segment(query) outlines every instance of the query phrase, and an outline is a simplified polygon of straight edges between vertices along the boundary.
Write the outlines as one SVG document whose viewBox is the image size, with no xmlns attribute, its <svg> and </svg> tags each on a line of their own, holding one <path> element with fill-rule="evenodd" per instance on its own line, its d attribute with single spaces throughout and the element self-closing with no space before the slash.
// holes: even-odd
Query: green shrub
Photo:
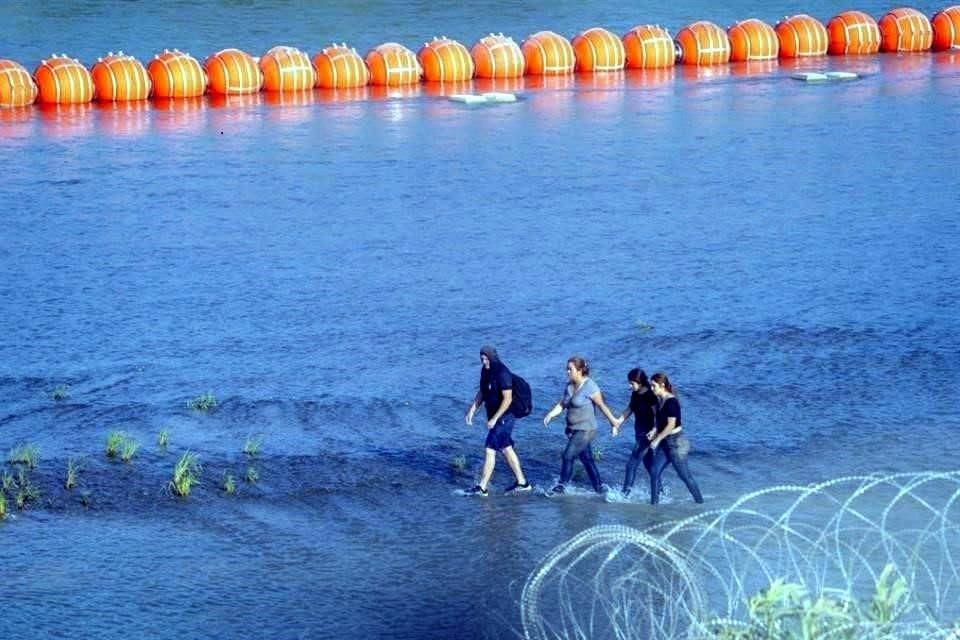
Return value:
<svg viewBox="0 0 960 640">
<path fill-rule="evenodd" d="M 254 484 L 258 482 L 259 478 L 259 473 L 255 467 L 248 467 L 246 471 L 245 477 L 245 481 L 250 484 Z"/>
<path fill-rule="evenodd" d="M 262 443 L 262 438 L 258 436 L 248 436 L 243 447 L 243 452 L 249 457 L 254 457 L 259 454 Z"/>
<path fill-rule="evenodd" d="M 225 472 L 223 478 L 223 482 L 222 487 L 226 494 L 231 495 L 235 494 L 236 488 L 236 484 L 234 476 L 230 472 Z"/>
<path fill-rule="evenodd" d="M 69 490 L 73 489 L 76 485 L 80 469 L 78 463 L 72 458 L 67 460 L 66 472 L 64 482 L 64 487 Z"/>
<path fill-rule="evenodd" d="M 197 454 L 187 451 L 182 456 L 175 466 L 172 478 L 168 484 L 169 489 L 178 496 L 185 497 L 189 495 L 193 487 L 198 484 L 202 469 Z"/>
<path fill-rule="evenodd" d="M 10 450 L 8 457 L 8 461 L 12 464 L 20 464 L 24 465 L 29 469 L 33 469 L 37 467 L 39 460 L 39 449 L 37 445 L 31 443 L 18 444 L 17 446 Z"/>
<path fill-rule="evenodd" d="M 51 394 L 53 400 L 60 402 L 65 400 L 69 398 L 69 388 L 65 385 L 62 384 L 55 387 Z"/>
<path fill-rule="evenodd" d="M 170 433 L 168 429 L 164 428 L 158 433 L 157 443 L 161 448 L 166 449 L 169 444 L 170 438 Z"/>
<path fill-rule="evenodd" d="M 108 433 L 106 441 L 105 453 L 108 458 L 114 458 L 118 456 L 126 439 L 125 434 L 121 431 L 113 431 Z"/>
<path fill-rule="evenodd" d="M 135 440 L 131 438 L 125 438 L 122 445 L 120 454 L 121 460 L 125 463 L 129 463 L 136 453 L 139 448 L 139 443 Z"/>
<path fill-rule="evenodd" d="M 188 408 L 193 410 L 207 412 L 213 410 L 218 405 L 214 394 L 210 391 L 207 392 L 194 398 L 194 399 L 187 403 Z"/>
</svg>

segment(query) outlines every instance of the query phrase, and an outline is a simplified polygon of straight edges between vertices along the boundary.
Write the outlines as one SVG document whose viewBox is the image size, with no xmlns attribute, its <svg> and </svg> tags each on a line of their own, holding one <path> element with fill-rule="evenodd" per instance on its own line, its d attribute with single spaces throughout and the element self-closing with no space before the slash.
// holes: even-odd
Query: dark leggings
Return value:
<svg viewBox="0 0 960 640">
<path fill-rule="evenodd" d="M 649 474 L 653 463 L 654 455 L 653 451 L 649 447 L 649 442 L 644 435 L 642 442 L 639 438 L 635 444 L 627 464 L 623 487 L 623 491 L 626 493 L 633 487 L 638 469 L 641 462 Z"/>
<path fill-rule="evenodd" d="M 687 462 L 687 457 L 689 449 L 689 442 L 681 433 L 665 438 L 655 452 L 650 470 L 651 488 L 651 504 L 658 504 L 662 484 L 661 477 L 664 470 L 668 464 L 672 464 L 681 480 L 685 483 L 695 502 L 702 504 L 703 500 L 700 490 L 689 469 Z"/>
<path fill-rule="evenodd" d="M 583 465 L 595 491 L 600 492 L 602 487 L 599 471 L 593 458 L 593 453 L 590 444 L 598 432 L 594 429 L 580 430 L 567 431 L 569 438 L 562 455 L 562 463 L 560 477 L 560 483 L 565 484 L 569 482 L 573 474 L 574 462 L 578 457 Z"/>
</svg>

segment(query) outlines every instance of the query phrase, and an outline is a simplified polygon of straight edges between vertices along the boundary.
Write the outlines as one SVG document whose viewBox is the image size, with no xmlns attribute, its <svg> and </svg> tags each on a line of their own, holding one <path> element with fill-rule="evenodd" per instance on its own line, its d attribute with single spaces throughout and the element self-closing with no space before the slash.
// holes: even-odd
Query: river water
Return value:
<svg viewBox="0 0 960 640">
<path fill-rule="evenodd" d="M 599 500 L 582 488 L 559 500 L 540 495 L 557 479 L 563 435 L 539 420 L 562 392 L 566 357 L 582 354 L 615 410 L 626 404 L 625 373 L 634 366 L 669 372 L 683 403 L 692 467 L 711 509 L 769 485 L 815 483 L 846 475 L 955 469 L 960 447 L 960 320 L 956 159 L 960 113 L 960 53 L 929 53 L 593 77 L 493 86 L 518 92 L 518 103 L 476 108 L 449 102 L 434 88 L 311 95 L 279 105 L 263 96 L 159 105 L 61 107 L 0 112 L 1 194 L 6 205 L 0 244 L 0 451 L 33 442 L 41 453 L 32 477 L 41 497 L 0 524 L 0 563 L 6 575 L 0 637 L 490 638 L 519 630 L 519 590 L 546 552 L 593 524 L 654 525 L 700 513 L 670 470 L 664 505 L 645 506 L 645 491 Z M 341 40 L 361 50 L 392 39 L 414 49 L 434 34 L 457 38 L 469 46 L 492 29 L 517 38 L 547 28 L 569 36 L 594 25 L 622 33 L 636 23 L 660 22 L 673 32 L 699 18 L 721 23 L 805 12 L 826 21 L 846 5 L 690 2 L 673 8 L 605 3 L 473 3 L 469 10 L 423 3 L 125 3 L 102 0 L 59 4 L 0 3 L 5 39 L 0 55 L 32 68 L 51 52 L 66 52 L 88 63 L 118 48 L 146 60 L 166 46 L 204 56 L 232 45 L 257 55 L 279 43 L 313 52 Z M 488 500 L 460 497 L 478 475 L 484 433 L 462 421 L 479 373 L 478 350 L 488 342 L 533 386 L 535 409 L 515 430 L 518 451 L 537 493 L 502 497 L 511 475 L 501 467 Z M 190 449 L 204 464 L 201 485 L 185 500 L 164 489 L 180 455 Z M 612 487 L 621 479 L 633 429 L 615 440 L 601 427 L 601 472 Z M 790 79 L 792 70 L 825 68 L 857 71 L 859 80 L 814 86 Z M 105 458 L 104 438 L 118 429 L 142 445 L 129 465 Z M 186 403 L 209 390 L 218 402 L 210 412 L 191 410 Z M 61 488 L 69 459 L 80 462 L 79 488 Z M 236 496 L 220 490 L 224 473 L 237 477 Z M 888 6 L 869 1 L 857 7 L 879 18 Z M 241 451 L 251 436 L 263 442 L 255 458 Z M 155 443 L 161 429 L 171 433 L 166 449 Z M 942 6 L 914 5 L 929 15 Z"/>
</svg>

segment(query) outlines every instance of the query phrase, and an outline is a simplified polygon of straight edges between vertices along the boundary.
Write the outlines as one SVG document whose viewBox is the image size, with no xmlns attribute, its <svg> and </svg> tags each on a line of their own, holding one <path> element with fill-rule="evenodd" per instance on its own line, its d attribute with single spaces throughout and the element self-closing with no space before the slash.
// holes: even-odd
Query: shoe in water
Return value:
<svg viewBox="0 0 960 640">
<path fill-rule="evenodd" d="M 463 493 L 468 496 L 480 496 L 485 497 L 489 495 L 488 489 L 485 489 L 478 485 L 477 485 L 467 490 Z"/>
<path fill-rule="evenodd" d="M 565 491 L 565 487 L 563 483 L 559 483 L 551 489 L 550 494 L 555 495 L 563 494 Z"/>
<path fill-rule="evenodd" d="M 521 493 L 528 492 L 532 490 L 532 485 L 528 482 L 522 484 L 515 482 L 503 492 L 506 494 Z"/>
<path fill-rule="evenodd" d="M 630 494 L 632 490 L 632 487 L 625 487 L 622 491 L 622 495 L 625 497 L 629 497 Z"/>
</svg>

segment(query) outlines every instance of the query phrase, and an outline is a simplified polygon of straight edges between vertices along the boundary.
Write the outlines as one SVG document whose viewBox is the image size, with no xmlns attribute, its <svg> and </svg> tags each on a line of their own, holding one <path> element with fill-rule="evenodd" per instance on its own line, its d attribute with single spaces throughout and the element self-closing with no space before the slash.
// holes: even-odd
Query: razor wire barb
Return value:
<svg viewBox="0 0 960 640">
<path fill-rule="evenodd" d="M 960 556 L 960 475 L 960 471 L 848 476 L 809 486 L 775 486 L 748 494 L 726 507 L 640 529 L 614 525 L 595 526 L 553 549 L 528 577 L 520 597 L 523 637 L 533 640 L 564 639 L 817 640 L 892 639 L 960 640 L 960 577 L 956 561 Z"/>
</svg>

